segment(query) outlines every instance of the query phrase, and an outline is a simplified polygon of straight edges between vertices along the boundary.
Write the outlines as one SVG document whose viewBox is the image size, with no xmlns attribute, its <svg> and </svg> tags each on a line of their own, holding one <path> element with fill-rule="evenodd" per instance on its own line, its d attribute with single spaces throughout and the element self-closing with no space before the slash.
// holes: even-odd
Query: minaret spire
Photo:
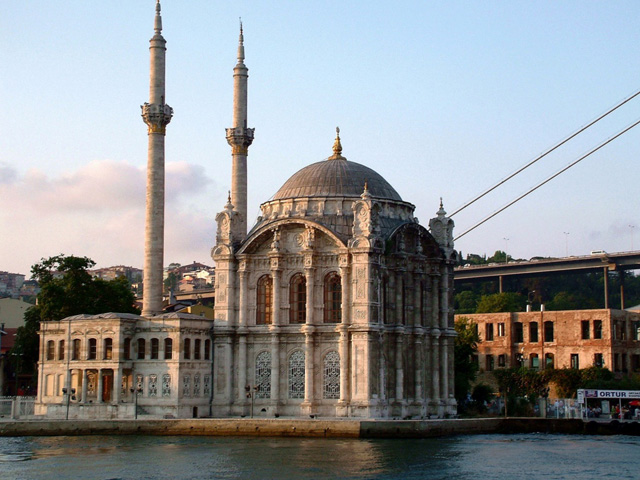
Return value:
<svg viewBox="0 0 640 480">
<path fill-rule="evenodd" d="M 172 118 L 173 110 L 165 102 L 165 68 L 166 42 L 161 33 L 162 25 L 160 0 L 157 0 L 154 24 L 154 35 L 150 40 L 150 87 L 149 102 L 142 106 L 142 117 L 148 128 L 147 196 L 145 226 L 145 251 L 142 316 L 152 316 L 162 312 L 163 266 L 164 252 L 164 186 L 165 140 L 166 126 Z"/>
<path fill-rule="evenodd" d="M 244 63 L 245 56 L 244 45 L 244 39 L 242 22 L 240 19 L 240 28 L 237 59 L 237 63 L 234 69 L 234 97 L 233 126 L 226 129 L 226 138 L 232 149 L 232 171 L 231 202 L 240 215 L 239 230 L 244 238 L 247 232 L 247 164 L 248 148 L 254 139 L 254 128 L 247 128 L 247 118 L 248 94 L 247 90 L 248 76 L 248 70 Z"/>
</svg>

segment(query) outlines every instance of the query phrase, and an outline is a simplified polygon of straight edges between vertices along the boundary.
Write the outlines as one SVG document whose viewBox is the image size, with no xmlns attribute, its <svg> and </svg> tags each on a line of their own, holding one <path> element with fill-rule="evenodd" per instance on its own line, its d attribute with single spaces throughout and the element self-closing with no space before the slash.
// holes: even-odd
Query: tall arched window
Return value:
<svg viewBox="0 0 640 480">
<path fill-rule="evenodd" d="M 159 357 L 159 339 L 155 338 L 151 338 L 151 347 L 150 358 L 153 359 L 158 359 Z"/>
<path fill-rule="evenodd" d="M 260 325 L 265 324 L 272 324 L 272 309 L 273 287 L 272 279 L 270 275 L 263 275 L 258 281 L 257 290 L 256 324 Z"/>
<path fill-rule="evenodd" d="M 81 350 L 81 340 L 79 339 L 74 339 L 73 342 L 72 356 L 72 360 L 80 360 Z"/>
<path fill-rule="evenodd" d="M 146 352 L 145 351 L 146 347 L 145 340 L 144 338 L 139 338 L 137 342 L 138 351 L 137 352 L 137 359 L 144 359 L 145 357 Z"/>
<path fill-rule="evenodd" d="M 324 289 L 324 323 L 341 323 L 341 305 L 342 301 L 341 290 L 341 278 L 337 273 L 333 272 L 325 276 Z"/>
<path fill-rule="evenodd" d="M 270 352 L 263 351 L 256 357 L 255 376 L 255 385 L 256 389 L 255 394 L 255 398 L 271 398 L 271 356 Z"/>
<path fill-rule="evenodd" d="M 97 340 L 94 338 L 92 338 L 88 340 L 88 354 L 87 358 L 90 360 L 95 360 L 97 357 Z"/>
<path fill-rule="evenodd" d="M 164 341 L 164 359 L 172 359 L 172 345 L 173 343 L 171 338 L 165 338 Z"/>
<path fill-rule="evenodd" d="M 124 346 L 123 350 L 124 359 L 126 360 L 130 360 L 131 358 L 131 338 L 127 336 L 124 340 Z M 75 342 L 74 344 L 74 350 L 75 348 Z"/>
<path fill-rule="evenodd" d="M 210 360 L 211 358 L 211 341 L 210 339 L 206 339 L 204 343 L 204 359 L 206 360 Z"/>
<path fill-rule="evenodd" d="M 327 353 L 324 359 L 323 372 L 323 399 L 340 399 L 340 358 L 338 353 L 334 351 Z"/>
<path fill-rule="evenodd" d="M 290 316 L 290 324 L 304 324 L 306 320 L 306 279 L 303 274 L 298 273 L 291 278 L 289 292 Z"/>
<path fill-rule="evenodd" d="M 47 354 L 46 356 L 47 360 L 54 360 L 55 350 L 55 344 L 53 340 L 49 340 L 47 343 L 47 347 L 46 352 L 47 350 Z"/>
<path fill-rule="evenodd" d="M 186 338 L 188 339 L 184 339 L 183 346 L 183 358 L 186 359 L 190 359 L 191 357 L 191 344 L 190 339 Z"/>
<path fill-rule="evenodd" d="M 107 360 L 111 360 L 113 355 L 113 341 L 111 338 L 107 338 L 103 340 L 103 359 Z"/>
<path fill-rule="evenodd" d="M 305 354 L 303 351 L 297 350 L 289 356 L 289 373 L 288 377 L 289 383 L 289 398 L 296 399 L 304 398 L 305 386 Z"/>
</svg>

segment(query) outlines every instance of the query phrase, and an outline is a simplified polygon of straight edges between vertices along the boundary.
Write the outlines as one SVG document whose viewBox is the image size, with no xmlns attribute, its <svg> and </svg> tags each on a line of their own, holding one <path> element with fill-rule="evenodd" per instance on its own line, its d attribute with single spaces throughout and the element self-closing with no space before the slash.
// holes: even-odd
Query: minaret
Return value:
<svg viewBox="0 0 640 480">
<path fill-rule="evenodd" d="M 165 70 L 166 42 L 161 34 L 162 25 L 160 0 L 157 0 L 154 27 L 155 33 L 150 42 L 150 100 L 142 106 L 142 118 L 148 126 L 148 150 L 145 237 L 145 253 L 142 315 L 147 317 L 162 313 L 163 264 L 164 244 L 164 187 L 165 181 L 164 164 L 165 136 L 166 126 L 171 120 L 173 113 L 172 108 L 165 104 Z"/>
<path fill-rule="evenodd" d="M 234 69 L 234 98 L 233 127 L 226 129 L 226 138 L 232 149 L 232 169 L 231 202 L 240 216 L 239 230 L 244 238 L 247 232 L 247 162 L 248 148 L 254 139 L 254 128 L 247 128 L 247 88 L 248 70 L 244 63 L 244 51 L 242 22 L 240 24 L 240 30 L 238 52 L 238 62 Z"/>
</svg>

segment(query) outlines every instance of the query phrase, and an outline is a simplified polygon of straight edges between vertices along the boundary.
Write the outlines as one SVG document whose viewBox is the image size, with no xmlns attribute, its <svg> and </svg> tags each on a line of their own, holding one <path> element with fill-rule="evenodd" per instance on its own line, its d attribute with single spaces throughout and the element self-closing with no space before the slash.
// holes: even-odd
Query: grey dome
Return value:
<svg viewBox="0 0 640 480">
<path fill-rule="evenodd" d="M 343 156 L 339 158 L 333 158 L 312 164 L 300 170 L 288 179 L 273 197 L 274 200 L 304 197 L 359 197 L 363 192 L 366 181 L 369 193 L 373 197 L 402 201 L 401 197 L 387 181 L 375 171 L 363 165 L 346 160 Z"/>
</svg>

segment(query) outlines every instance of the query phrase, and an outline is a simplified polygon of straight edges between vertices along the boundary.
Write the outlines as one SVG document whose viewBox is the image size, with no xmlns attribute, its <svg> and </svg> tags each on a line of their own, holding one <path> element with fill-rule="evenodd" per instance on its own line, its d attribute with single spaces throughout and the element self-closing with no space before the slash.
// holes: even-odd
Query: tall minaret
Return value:
<svg viewBox="0 0 640 480">
<path fill-rule="evenodd" d="M 234 100 L 233 127 L 226 129 L 226 138 L 232 149 L 232 171 L 231 202 L 240 216 L 239 230 L 244 238 L 247 232 L 247 162 L 248 148 L 254 139 L 254 128 L 247 128 L 247 88 L 248 70 L 244 63 L 244 44 L 243 31 L 241 22 L 240 29 L 238 52 L 238 62 L 234 69 Z"/>
<path fill-rule="evenodd" d="M 166 126 L 171 120 L 173 113 L 172 108 L 165 104 L 165 70 L 166 42 L 161 34 L 162 25 L 160 0 L 157 0 L 154 27 L 155 33 L 150 42 L 150 100 L 142 106 L 142 118 L 148 126 L 148 150 L 145 237 L 145 253 L 142 315 L 148 317 L 162 312 L 163 267 L 164 242 L 164 187 L 165 181 L 164 164 L 165 136 Z"/>
</svg>

